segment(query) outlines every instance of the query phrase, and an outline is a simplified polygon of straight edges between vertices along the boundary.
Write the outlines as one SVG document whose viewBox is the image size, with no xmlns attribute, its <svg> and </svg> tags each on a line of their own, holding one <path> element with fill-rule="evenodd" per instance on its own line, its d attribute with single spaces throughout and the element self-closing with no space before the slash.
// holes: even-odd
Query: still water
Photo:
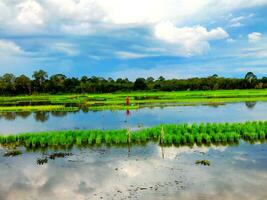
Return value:
<svg viewBox="0 0 267 200">
<path fill-rule="evenodd" d="M 0 133 L 5 134 L 25 132 L 34 132 L 51 130 L 74 129 L 111 129 L 130 128 L 134 129 L 139 127 L 147 127 L 164 123 L 179 123 L 186 122 L 190 123 L 195 122 L 230 122 L 252 120 L 267 120 L 267 102 L 243 102 L 241 103 L 233 103 L 213 105 L 200 105 L 202 104 L 191 106 L 173 106 L 146 108 L 128 111 L 111 111 L 109 110 L 93 112 L 94 111 L 85 112 L 81 111 L 77 112 L 40 112 L 32 113 L 28 112 L 20 113 L 0 113 Z"/>
<path fill-rule="evenodd" d="M 133 199 L 148 200 L 155 199 L 174 200 L 178 199 L 189 200 L 207 199 L 228 200 L 240 199 L 245 200 L 262 200 L 267 199 L 267 193 L 266 189 L 267 181 L 267 144 L 257 144 L 251 145 L 246 143 L 242 143 L 238 146 L 226 147 L 219 146 L 203 147 L 164 147 L 163 149 L 157 145 L 149 144 L 144 147 L 133 147 L 130 152 L 125 148 L 111 148 L 103 147 L 97 148 L 75 149 L 70 150 L 73 154 L 67 157 L 49 160 L 47 164 L 41 165 L 37 165 L 36 160 L 44 155 L 40 152 L 29 152 L 19 156 L 11 158 L 2 157 L 4 150 L 0 148 L 0 200 L 51 200 L 51 199 L 62 200 L 111 199 Z M 210 166 L 195 165 L 195 161 L 205 159 L 210 161 Z"/>
</svg>

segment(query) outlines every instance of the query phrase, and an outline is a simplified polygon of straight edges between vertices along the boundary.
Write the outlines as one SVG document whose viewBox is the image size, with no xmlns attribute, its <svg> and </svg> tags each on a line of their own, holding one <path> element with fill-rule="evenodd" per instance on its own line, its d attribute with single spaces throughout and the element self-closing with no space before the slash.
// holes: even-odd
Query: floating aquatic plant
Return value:
<svg viewBox="0 0 267 200">
<path fill-rule="evenodd" d="M 207 160 L 198 160 L 194 163 L 196 164 L 200 164 L 206 166 L 210 166 L 210 162 Z"/>
</svg>

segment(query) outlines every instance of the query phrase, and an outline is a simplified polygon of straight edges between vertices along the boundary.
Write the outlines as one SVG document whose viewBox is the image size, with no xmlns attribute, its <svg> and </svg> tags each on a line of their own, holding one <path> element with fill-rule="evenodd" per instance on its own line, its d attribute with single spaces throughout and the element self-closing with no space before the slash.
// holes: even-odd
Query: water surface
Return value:
<svg viewBox="0 0 267 200">
<path fill-rule="evenodd" d="M 102 111 L 93 111 L 85 112 L 81 111 L 77 112 L 40 112 L 32 113 L 28 112 L 18 113 L 0 113 L 0 133 L 5 134 L 25 132 L 34 132 L 51 130 L 74 129 L 111 129 L 130 128 L 134 129 L 139 127 L 147 127 L 157 125 L 163 123 L 181 123 L 186 122 L 190 123 L 197 122 L 232 122 L 254 120 L 267 120 L 267 102 L 242 102 L 240 103 L 233 103 L 209 105 L 201 105 L 203 104 L 188 106 L 175 106 L 144 108 L 136 110 L 126 111 L 112 111 L 108 110 Z"/>
<path fill-rule="evenodd" d="M 174 147 L 162 148 L 157 145 L 150 144 L 145 147 L 133 147 L 129 153 L 127 148 L 109 148 L 105 147 L 97 148 L 76 149 L 70 150 L 74 155 L 64 158 L 60 158 L 53 160 L 49 160 L 48 163 L 41 166 L 36 164 L 36 159 L 44 155 L 40 152 L 29 152 L 17 157 L 10 158 L 2 157 L 4 150 L 0 148 L 0 200 L 13 200 L 17 199 L 24 200 L 34 199 L 43 200 L 51 199 L 64 200 L 109 199 L 138 199 L 142 200 L 159 199 L 169 200 L 180 199 L 190 200 L 201 199 L 208 199 L 231 200 L 235 199 L 250 200 L 260 200 L 267 199 L 266 184 L 267 186 L 267 144 L 259 144 L 253 145 L 242 143 L 238 146 L 228 147 L 182 147 L 178 148 Z M 210 160 L 211 166 L 206 166 L 196 165 L 194 161 L 205 159 Z M 51 150 L 45 153 L 51 153 Z"/>
</svg>

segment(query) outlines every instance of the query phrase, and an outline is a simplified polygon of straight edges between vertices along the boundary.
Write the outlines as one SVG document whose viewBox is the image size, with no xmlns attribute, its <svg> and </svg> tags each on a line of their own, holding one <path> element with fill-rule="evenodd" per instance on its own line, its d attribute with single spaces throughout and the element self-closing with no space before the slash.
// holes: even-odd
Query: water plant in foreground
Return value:
<svg viewBox="0 0 267 200">
<path fill-rule="evenodd" d="M 79 146 L 94 145 L 118 145 L 141 144 L 145 144 L 150 141 L 157 142 L 161 145 L 186 145 L 191 146 L 195 144 L 200 145 L 221 144 L 225 145 L 238 143 L 241 139 L 251 143 L 263 141 L 267 140 L 267 121 L 251 121 L 253 122 L 235 123 L 221 123 L 179 124 L 165 124 L 133 131 L 124 129 L 120 130 L 80 130 L 54 131 L 35 133 L 25 133 L 14 135 L 0 135 L 0 144 L 4 146 L 8 146 L 15 144 L 18 146 L 23 146 L 34 149 L 35 148 L 60 147 L 69 148 L 75 145 Z"/>
<path fill-rule="evenodd" d="M 199 164 L 206 166 L 210 166 L 210 162 L 207 160 L 198 160 L 194 163 L 198 165 Z"/>
<path fill-rule="evenodd" d="M 55 153 L 48 155 L 44 156 L 46 157 L 41 158 L 37 158 L 37 163 L 38 165 L 42 165 L 48 163 L 48 159 L 53 160 L 55 160 L 57 158 L 65 158 L 66 156 L 70 156 L 74 155 L 72 153 L 56 152 Z"/>
</svg>

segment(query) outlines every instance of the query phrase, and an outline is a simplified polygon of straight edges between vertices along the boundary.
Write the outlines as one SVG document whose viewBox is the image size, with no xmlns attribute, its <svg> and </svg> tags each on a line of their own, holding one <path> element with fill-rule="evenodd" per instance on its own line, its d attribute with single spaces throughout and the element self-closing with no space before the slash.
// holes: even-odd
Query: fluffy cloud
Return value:
<svg viewBox="0 0 267 200">
<path fill-rule="evenodd" d="M 16 6 L 18 10 L 17 20 L 22 24 L 25 25 L 41 25 L 44 23 L 43 18 L 43 9 L 41 5 L 35 1 L 31 0 L 29 0 L 19 4 Z"/>
<path fill-rule="evenodd" d="M 249 42 L 256 42 L 260 40 L 262 36 L 262 34 L 258 32 L 253 32 L 249 34 L 248 33 L 248 38 Z"/>
<path fill-rule="evenodd" d="M 218 1 L 210 0 L 201 1 L 197 0 L 134 0 L 82 0 L 49 0 L 45 1 L 39 0 L 0 0 L 0 24 L 13 31 L 17 30 L 13 27 L 21 27 L 18 31 L 24 31 L 30 27 L 33 32 L 42 25 L 46 33 L 57 33 L 60 31 L 66 32 L 71 34 L 75 33 L 91 34 L 95 28 L 101 25 L 102 28 L 113 28 L 119 26 L 143 26 L 143 25 L 159 23 L 163 20 L 171 20 L 181 25 L 186 24 L 190 18 L 190 22 L 194 21 L 198 22 L 210 16 L 218 16 L 222 14 L 228 13 L 234 10 L 249 7 L 257 6 L 267 4 L 267 0 L 256 0 L 252 1 L 246 0 L 239 0 L 235 1 L 225 0 Z M 241 19 L 232 19 L 235 21 Z M 71 31 L 73 29 L 76 31 Z"/>
<path fill-rule="evenodd" d="M 221 28 L 219 27 L 215 29 L 213 29 L 209 31 L 204 27 L 200 26 L 188 27 L 182 27 L 180 28 L 175 26 L 173 23 L 169 22 L 161 22 L 155 26 L 154 33 L 156 37 L 157 38 L 166 42 L 177 45 L 182 49 L 182 51 L 186 53 L 187 55 L 198 54 L 202 53 L 204 51 L 209 48 L 209 41 L 212 40 L 216 40 L 223 39 L 228 37 L 228 33 Z"/>
</svg>

